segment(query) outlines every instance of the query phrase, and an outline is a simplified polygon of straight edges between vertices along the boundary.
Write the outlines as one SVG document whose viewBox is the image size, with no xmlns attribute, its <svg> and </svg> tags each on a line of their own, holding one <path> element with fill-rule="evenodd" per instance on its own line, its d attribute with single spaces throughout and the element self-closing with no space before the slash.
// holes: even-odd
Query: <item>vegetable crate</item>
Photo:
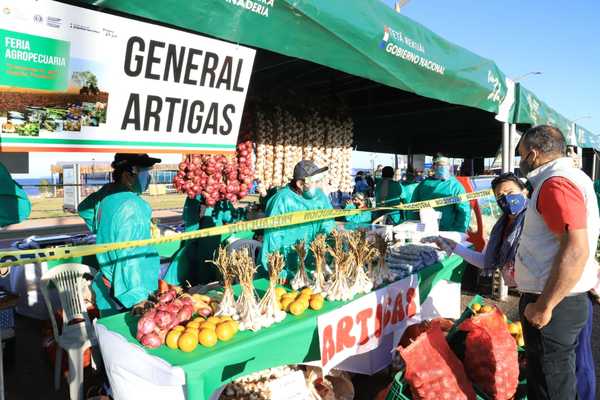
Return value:
<svg viewBox="0 0 600 400">
<path fill-rule="evenodd" d="M 472 300 L 448 333 L 447 340 L 451 348 L 459 358 L 463 359 L 464 353 L 464 344 L 466 333 L 459 330 L 458 326 L 467 319 L 474 315 L 471 306 L 476 303 L 483 304 L 484 300 L 481 296 L 476 295 Z M 387 395 L 386 400 L 412 400 L 410 387 L 404 378 L 404 371 L 402 370 L 395 375 L 393 384 Z M 527 384 L 525 377 L 521 375 L 518 389 L 514 400 L 527 400 L 526 392 Z M 490 398 L 485 394 L 475 385 L 473 385 L 476 392 L 476 400 L 490 400 Z M 524 349 L 519 347 L 518 350 L 520 353 L 524 352 Z"/>
</svg>

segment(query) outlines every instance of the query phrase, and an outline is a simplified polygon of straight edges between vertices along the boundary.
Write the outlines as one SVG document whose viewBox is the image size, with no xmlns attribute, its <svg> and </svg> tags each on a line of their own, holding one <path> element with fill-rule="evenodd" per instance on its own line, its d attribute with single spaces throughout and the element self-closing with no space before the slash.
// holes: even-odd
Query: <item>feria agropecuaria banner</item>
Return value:
<svg viewBox="0 0 600 400">
<path fill-rule="evenodd" d="M 135 152 L 234 152 L 255 54 L 253 49 L 201 36 L 47 0 L 0 0 L 0 151 L 60 151 Z"/>
</svg>

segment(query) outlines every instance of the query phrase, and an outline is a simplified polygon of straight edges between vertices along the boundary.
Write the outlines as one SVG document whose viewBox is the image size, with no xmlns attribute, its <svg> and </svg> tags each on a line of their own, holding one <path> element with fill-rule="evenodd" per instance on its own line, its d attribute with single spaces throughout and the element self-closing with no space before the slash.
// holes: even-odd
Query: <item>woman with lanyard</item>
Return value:
<svg viewBox="0 0 600 400">
<path fill-rule="evenodd" d="M 514 263 L 519 240 L 523 226 L 527 204 L 528 192 L 523 182 L 513 173 L 505 173 L 495 178 L 491 183 L 497 202 L 503 213 L 492 229 L 487 245 L 482 252 L 474 251 L 449 239 L 438 237 L 436 243 L 439 247 L 449 253 L 455 253 L 474 266 L 483 269 L 484 273 L 489 274 L 500 268 L 505 282 L 510 287 L 515 287 L 514 272 Z M 578 394 L 580 399 L 591 400 L 595 398 L 595 370 L 591 346 L 592 320 L 592 312 L 587 323 L 579 335 L 576 353 L 576 363 Z"/>
</svg>

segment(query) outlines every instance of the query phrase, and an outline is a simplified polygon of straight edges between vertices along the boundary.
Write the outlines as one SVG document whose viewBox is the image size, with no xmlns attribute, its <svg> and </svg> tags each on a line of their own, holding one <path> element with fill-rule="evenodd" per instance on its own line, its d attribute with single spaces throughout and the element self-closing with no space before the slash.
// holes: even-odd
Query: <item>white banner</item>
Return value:
<svg viewBox="0 0 600 400">
<path fill-rule="evenodd" d="M 419 300 L 418 277 L 415 273 L 409 277 L 359 298 L 338 309 L 318 317 L 318 327 L 319 341 L 321 348 L 321 366 L 325 373 L 350 356 L 364 353 L 373 350 L 380 345 L 382 337 L 394 333 L 394 343 L 398 343 L 401 336 L 407 326 L 420 321 L 420 307 Z"/>
<path fill-rule="evenodd" d="M 160 153 L 171 152 L 234 152 L 256 50 L 206 37 L 47 0 L 0 0 L 0 151 L 115 151 Z"/>
</svg>

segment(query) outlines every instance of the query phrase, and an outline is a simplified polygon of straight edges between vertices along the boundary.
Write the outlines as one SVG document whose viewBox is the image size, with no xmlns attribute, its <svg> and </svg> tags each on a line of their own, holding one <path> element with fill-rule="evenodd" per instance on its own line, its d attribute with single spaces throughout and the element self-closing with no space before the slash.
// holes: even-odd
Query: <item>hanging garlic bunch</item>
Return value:
<svg viewBox="0 0 600 400">
<path fill-rule="evenodd" d="M 378 250 L 368 242 L 365 232 L 360 230 L 350 233 L 348 240 L 348 245 L 350 252 L 353 256 L 355 264 L 354 274 L 351 279 L 352 285 L 350 289 L 353 295 L 370 292 L 373 288 L 373 282 L 365 271 L 364 267 L 369 264 L 378 254 Z"/>
<path fill-rule="evenodd" d="M 370 277 L 374 284 L 374 287 L 378 287 L 385 283 L 391 282 L 395 280 L 396 276 L 388 267 L 385 261 L 385 258 L 388 250 L 389 244 L 383 236 L 379 235 L 375 235 L 375 241 L 374 245 L 377 249 L 379 253 L 379 256 L 376 264 L 372 268 L 370 272 Z"/>
<path fill-rule="evenodd" d="M 298 255 L 299 261 L 297 273 L 291 282 L 291 285 L 294 290 L 310 287 L 312 283 L 309 278 L 305 267 L 306 249 L 304 240 L 298 242 L 294 245 L 294 249 Z"/>
<path fill-rule="evenodd" d="M 340 150 L 340 158 L 338 159 L 340 171 L 339 176 L 340 191 L 345 192 L 352 192 L 354 183 L 351 174 L 351 166 L 353 138 L 353 120 L 349 117 L 345 117 L 340 127 L 341 131 L 340 134 L 342 146 Z"/>
<path fill-rule="evenodd" d="M 231 266 L 231 261 L 225 248 L 220 246 L 217 252 L 217 256 L 215 260 L 207 260 L 216 266 L 223 278 L 223 296 L 219 304 L 218 309 L 215 315 L 219 316 L 224 315 L 232 316 L 235 320 L 239 318 L 237 313 L 235 300 L 232 285 L 232 280 L 233 276 Z"/>
<path fill-rule="evenodd" d="M 322 234 L 318 234 L 312 242 L 310 246 L 310 250 L 312 251 L 315 262 L 314 282 L 311 287 L 314 293 L 320 293 L 326 291 L 327 286 L 325 281 L 324 272 L 326 261 L 325 256 L 326 258 L 327 249 L 326 236 Z"/>
<path fill-rule="evenodd" d="M 274 147 L 275 134 L 274 130 L 273 123 L 270 118 L 265 118 L 263 122 L 264 122 L 264 127 L 263 134 L 265 141 L 265 148 L 264 171 L 264 185 L 260 189 L 264 189 L 264 193 L 273 186 L 274 152 L 275 154 Z"/>
<path fill-rule="evenodd" d="M 286 317 L 287 313 L 281 309 L 277 300 L 277 296 L 275 288 L 281 273 L 285 265 L 284 257 L 279 253 L 272 253 L 268 255 L 269 275 L 269 286 L 259 305 L 260 311 L 262 315 L 262 323 L 265 328 L 275 323 L 280 322 Z"/>
<path fill-rule="evenodd" d="M 293 176 L 293 170 L 295 165 L 294 161 L 295 157 L 294 155 L 296 151 L 295 140 L 293 133 L 296 128 L 295 123 L 295 119 L 291 113 L 286 110 L 283 114 L 282 120 L 284 121 L 284 127 L 287 134 L 287 138 L 284 144 L 283 176 L 282 179 L 285 182 L 289 181 Z"/>
<path fill-rule="evenodd" d="M 242 250 L 233 251 L 231 255 L 231 265 L 239 281 L 241 289 L 241 293 L 237 301 L 236 309 L 239 316 L 240 330 L 249 330 L 256 331 L 262 328 L 263 324 L 262 321 L 263 319 L 258 304 L 253 282 L 256 266 L 247 249 L 240 249 Z"/>
<path fill-rule="evenodd" d="M 265 114 L 260 111 L 257 111 L 256 118 L 256 145 L 255 168 L 256 177 L 259 181 L 258 190 L 261 195 L 266 195 L 267 188 L 266 185 L 266 176 L 265 171 L 268 136 L 269 136 L 266 118 Z"/>
<path fill-rule="evenodd" d="M 334 271 L 327 289 L 327 299 L 332 300 L 341 300 L 346 301 L 352 299 L 353 295 L 350 290 L 349 277 L 350 279 L 349 272 L 351 271 L 354 260 L 352 255 L 344 249 L 344 242 L 347 234 L 334 230 L 332 233 L 335 243 L 333 248 L 328 247 L 328 253 L 333 257 Z"/>
<path fill-rule="evenodd" d="M 274 142 L 274 153 L 273 169 L 272 182 L 273 186 L 278 187 L 284 184 L 283 178 L 284 158 L 284 144 L 287 137 L 287 127 L 283 112 L 280 107 L 277 107 L 275 111 L 274 120 L 275 133 Z"/>
</svg>

